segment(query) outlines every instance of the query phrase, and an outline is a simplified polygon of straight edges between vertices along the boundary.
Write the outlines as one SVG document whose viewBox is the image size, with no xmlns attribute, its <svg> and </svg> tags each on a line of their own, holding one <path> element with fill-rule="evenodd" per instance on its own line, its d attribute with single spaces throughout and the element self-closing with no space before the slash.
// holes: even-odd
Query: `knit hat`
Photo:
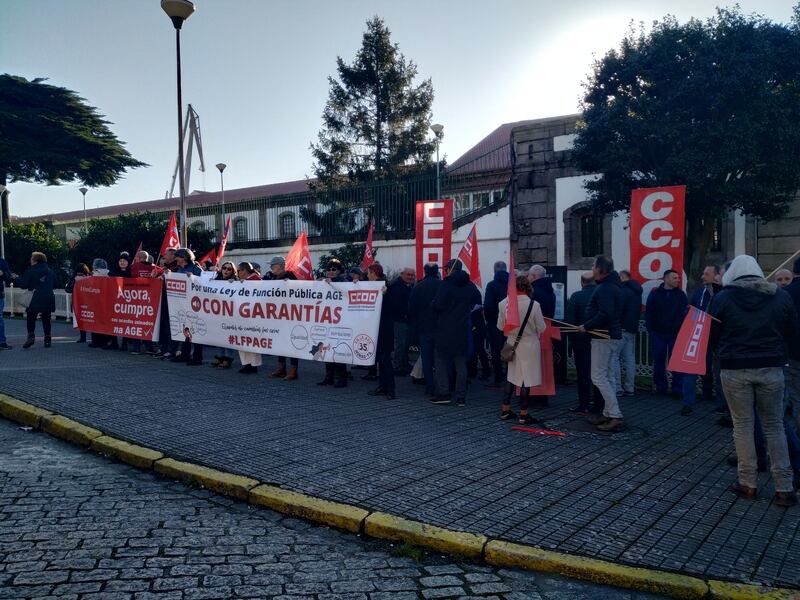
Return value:
<svg viewBox="0 0 800 600">
<path fill-rule="evenodd" d="M 274 256 L 270 261 L 269 265 L 272 266 L 277 265 L 281 265 L 281 266 L 285 265 L 285 260 L 283 257 L 279 256 Z"/>
<path fill-rule="evenodd" d="M 93 260 L 92 265 L 92 269 L 95 270 L 104 269 L 108 269 L 108 267 L 107 262 L 103 259 L 99 258 L 97 258 Z"/>
<path fill-rule="evenodd" d="M 130 262 L 130 254 L 126 251 L 124 251 L 120 253 L 118 260 L 126 260 Z"/>
<path fill-rule="evenodd" d="M 725 272 L 722 279 L 723 286 L 726 286 L 743 277 L 755 277 L 764 278 L 763 272 L 754 257 L 747 255 L 739 255 L 733 259 L 729 267 Z"/>
</svg>

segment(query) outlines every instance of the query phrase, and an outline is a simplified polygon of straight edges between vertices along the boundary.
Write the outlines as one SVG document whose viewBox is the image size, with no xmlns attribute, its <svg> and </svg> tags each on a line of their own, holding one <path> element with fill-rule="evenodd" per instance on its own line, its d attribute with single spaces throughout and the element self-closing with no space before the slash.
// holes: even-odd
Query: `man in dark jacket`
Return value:
<svg viewBox="0 0 800 600">
<path fill-rule="evenodd" d="M 702 286 L 695 290 L 688 304 L 707 313 L 713 297 L 723 289 L 720 283 L 720 268 L 716 265 L 709 265 L 704 268 L 702 275 Z M 706 373 L 702 378 L 703 396 L 705 400 L 712 400 L 714 387 L 716 385 L 717 397 L 717 409 L 723 410 L 726 406 L 719 378 L 719 361 L 714 359 L 713 348 L 708 348 L 706 358 Z M 681 416 L 687 416 L 692 413 L 693 407 L 696 400 L 696 388 L 698 375 L 693 374 L 683 374 L 683 407 L 681 411 Z"/>
<path fill-rule="evenodd" d="M 762 271 L 753 257 L 741 254 L 735 258 L 723 277 L 724 288 L 712 299 L 709 313 L 718 320 L 712 323 L 712 339 L 719 351 L 722 383 L 733 421 L 735 446 L 738 459 L 738 481 L 729 488 L 740 497 L 755 499 L 757 495 L 757 465 L 754 441 L 754 420 L 757 411 L 766 438 L 775 490 L 774 504 L 785 506 L 797 505 L 797 498 L 793 490 L 792 471 L 784 428 L 784 384 L 783 367 L 787 360 L 786 343 L 798 334 L 797 313 L 790 295 L 764 279 Z"/>
<path fill-rule="evenodd" d="M 500 357 L 500 352 L 506 340 L 501 330 L 497 329 L 497 323 L 499 315 L 498 305 L 507 295 L 508 282 L 509 276 L 506 263 L 498 260 L 494 265 L 494 280 L 488 283 L 485 290 L 483 306 L 487 327 L 487 334 L 491 351 L 491 360 L 495 386 L 503 386 L 505 382 L 503 363 Z"/>
<path fill-rule="evenodd" d="M 429 263 L 424 266 L 424 278 L 412 289 L 409 300 L 408 311 L 409 335 L 411 340 L 419 345 L 424 376 L 426 393 L 433 397 L 436 393 L 436 387 L 434 377 L 434 333 L 436 325 L 436 318 L 432 305 L 433 301 L 442 282 L 439 277 L 439 269 L 437 263 Z"/>
<path fill-rule="evenodd" d="M 636 363 L 635 356 L 635 343 L 639 328 L 643 289 L 637 281 L 633 280 L 629 271 L 623 270 L 619 272 L 623 293 L 623 308 L 621 324 L 622 328 L 622 336 L 620 352 L 620 360 L 615 363 L 615 368 L 616 392 L 625 396 L 633 396 L 635 388 Z M 622 372 L 623 368 L 625 373 L 624 382 L 622 378 Z"/>
<path fill-rule="evenodd" d="M 685 293 L 681 288 L 678 273 L 671 269 L 664 271 L 662 284 L 650 292 L 647 299 L 645 313 L 645 320 L 652 348 L 655 392 L 659 394 L 668 394 L 667 385 L 666 366 L 668 362 L 685 315 L 688 304 L 688 299 Z M 683 374 L 672 372 L 672 394 L 679 395 L 682 391 L 682 380 Z"/>
<path fill-rule="evenodd" d="M 292 271 L 287 271 L 285 267 L 285 259 L 281 256 L 274 256 L 270 261 L 269 270 L 262 280 L 269 281 L 292 280 L 298 279 Z M 268 377 L 278 379 L 279 378 L 288 381 L 293 381 L 298 379 L 298 371 L 299 359 L 295 357 L 290 358 L 290 367 L 287 373 L 286 362 L 286 357 L 279 355 L 276 369 Z"/>
<path fill-rule="evenodd" d="M 394 325 L 394 349 L 393 364 L 396 375 L 407 375 L 411 370 L 408 353 L 408 304 L 410 295 L 416 279 L 415 270 L 407 266 L 394 281 L 389 284 L 386 296 L 391 305 L 391 315 Z"/>
<path fill-rule="evenodd" d="M 4 317 L 5 287 L 11 283 L 12 279 L 12 273 L 10 267 L 4 258 L 0 257 L 0 350 L 12 349 L 7 343 L 5 332 Z"/>
<path fill-rule="evenodd" d="M 325 378 L 316 384 L 322 386 L 331 385 L 336 388 L 343 388 L 347 386 L 348 380 L 348 372 L 347 365 L 341 363 L 325 362 Z M 332 282 L 345 282 L 344 267 L 339 259 L 333 258 L 327 262 L 325 274 L 325 281 Z"/>
<path fill-rule="evenodd" d="M 449 404 L 451 400 L 449 392 L 449 375 L 451 367 L 455 369 L 455 393 L 456 403 L 460 406 L 464 406 L 467 383 L 467 357 L 471 324 L 470 315 L 474 306 L 481 303 L 481 295 L 476 286 L 471 282 L 467 273 L 462 270 L 463 266 L 459 260 L 451 259 L 445 267 L 445 278 L 438 290 L 432 305 L 436 321 L 434 341 L 435 345 L 436 384 L 437 394 L 431 401 L 436 404 Z"/>
<path fill-rule="evenodd" d="M 603 415 L 589 417 L 591 421 L 600 431 L 620 431 L 626 427 L 616 394 L 613 365 L 619 358 L 619 349 L 621 337 L 621 322 L 623 299 L 620 279 L 614 268 L 612 259 L 599 254 L 595 260 L 592 271 L 597 287 L 592 295 L 585 313 L 585 321 L 579 329 L 581 333 L 597 330 L 597 334 L 606 334 L 608 339 L 601 335 L 591 338 L 591 377 L 594 384 L 601 392 L 604 402 Z"/>
<path fill-rule="evenodd" d="M 572 333 L 570 337 L 570 345 L 573 351 L 577 378 L 578 396 L 578 406 L 570 410 L 575 413 L 582 414 L 592 413 L 601 414 L 603 410 L 603 404 L 602 395 L 592 383 L 591 378 L 591 335 L 586 333 Z M 581 290 L 574 292 L 570 297 L 566 307 L 565 321 L 576 326 L 585 323 L 586 312 L 589 302 L 596 288 L 592 272 L 581 273 Z"/>
<path fill-rule="evenodd" d="M 44 333 L 44 344 L 45 348 L 51 347 L 51 316 L 55 309 L 55 298 L 54 294 L 55 280 L 55 273 L 48 267 L 46 255 L 40 252 L 33 252 L 31 256 L 31 265 L 24 273 L 18 284 L 19 288 L 28 290 L 33 292 L 30 302 L 26 310 L 27 322 L 27 338 L 23 346 L 24 350 L 29 348 L 35 343 L 35 326 L 37 315 L 41 314 Z"/>
<path fill-rule="evenodd" d="M 543 266 L 536 264 L 531 267 L 528 274 L 528 277 L 533 289 L 532 298 L 539 302 L 542 311 L 542 315 L 546 318 L 553 318 L 555 315 L 556 299 L 554 290 L 551 281 L 547 276 L 546 270 Z"/>
<path fill-rule="evenodd" d="M 788 365 L 786 369 L 786 383 L 790 408 L 794 416 L 797 429 L 800 430 L 800 335 L 796 335 L 791 338 L 788 345 Z M 793 263 L 793 280 L 785 289 L 792 299 L 796 310 L 800 317 L 800 257 Z"/>
</svg>

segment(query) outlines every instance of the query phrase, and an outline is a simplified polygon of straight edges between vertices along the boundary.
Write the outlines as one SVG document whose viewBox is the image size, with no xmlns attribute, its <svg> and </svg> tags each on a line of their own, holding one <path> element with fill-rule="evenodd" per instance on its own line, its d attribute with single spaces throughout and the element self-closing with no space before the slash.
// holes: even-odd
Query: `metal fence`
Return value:
<svg viewBox="0 0 800 600">
<path fill-rule="evenodd" d="M 636 376 L 653 377 L 653 360 L 649 337 L 644 321 L 640 321 L 638 331 L 635 339 L 634 354 L 636 362 Z M 569 351 L 570 337 L 567 335 L 567 364 L 569 368 L 574 368 L 574 360 L 573 355 Z"/>
</svg>

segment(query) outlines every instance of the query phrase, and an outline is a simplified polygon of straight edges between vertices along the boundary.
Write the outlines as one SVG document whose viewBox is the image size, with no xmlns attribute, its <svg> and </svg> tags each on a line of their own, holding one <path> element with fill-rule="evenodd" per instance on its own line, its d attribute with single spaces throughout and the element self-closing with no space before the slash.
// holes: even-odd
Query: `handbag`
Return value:
<svg viewBox="0 0 800 600">
<path fill-rule="evenodd" d="M 527 325 L 532 309 L 534 301 L 532 298 L 531 300 L 525 316 L 517 334 L 516 339 L 513 345 L 506 342 L 502 348 L 501 347 L 500 356 L 501 360 L 505 362 L 512 362 L 515 356 L 516 350 L 521 338 L 522 333 Z"/>
</svg>

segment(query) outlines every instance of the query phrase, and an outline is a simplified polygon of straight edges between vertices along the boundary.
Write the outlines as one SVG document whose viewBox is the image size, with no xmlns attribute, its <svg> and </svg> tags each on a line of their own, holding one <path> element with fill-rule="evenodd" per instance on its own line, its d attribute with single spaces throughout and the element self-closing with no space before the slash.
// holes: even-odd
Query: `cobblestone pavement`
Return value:
<svg viewBox="0 0 800 600">
<path fill-rule="evenodd" d="M 761 475 L 758 501 L 739 500 L 725 489 L 735 478 L 735 470 L 725 463 L 732 452 L 731 431 L 716 426 L 710 403 L 700 402 L 692 416 L 680 418 L 678 400 L 643 395 L 621 400 L 630 429 L 620 434 L 597 434 L 565 410 L 574 403 L 575 386 L 563 386 L 549 408 L 538 411 L 551 427 L 568 433 L 562 438 L 513 431 L 497 419 L 499 395 L 473 384 L 466 407 L 429 405 L 419 387 L 399 380 L 397 401 L 365 395 L 371 385 L 360 380 L 361 370 L 347 390 L 313 385 L 321 376 L 320 366 L 303 361 L 298 382 L 271 381 L 266 376 L 275 361 L 268 357 L 258 376 L 164 362 L 148 357 L 86 348 L 63 323 L 57 326 L 54 347 L 20 350 L 24 324 L 16 320 L 6 322 L 14 350 L 0 353 L 0 390 L 120 437 L 159 450 L 171 456 L 212 466 L 306 493 L 452 528 L 627 564 L 678 571 L 699 576 L 800 587 L 800 511 L 772 505 L 773 486 L 767 475 Z"/>
<path fill-rule="evenodd" d="M 387 544 L 312 525 L 178 484 L 96 456 L 40 433 L 26 432 L 0 419 L 0 599 L 52 596 L 91 599 L 172 599 L 280 597 L 285 599 L 354 600 L 399 600 L 451 598 L 505 598 L 512 600 L 594 598 L 655 600 L 659 597 L 527 572 L 499 569 L 473 564 L 455 564 L 440 556 L 428 556 L 419 561 L 400 556 Z"/>
</svg>

